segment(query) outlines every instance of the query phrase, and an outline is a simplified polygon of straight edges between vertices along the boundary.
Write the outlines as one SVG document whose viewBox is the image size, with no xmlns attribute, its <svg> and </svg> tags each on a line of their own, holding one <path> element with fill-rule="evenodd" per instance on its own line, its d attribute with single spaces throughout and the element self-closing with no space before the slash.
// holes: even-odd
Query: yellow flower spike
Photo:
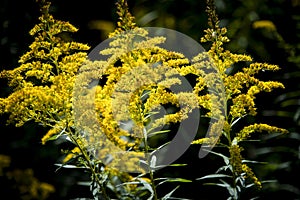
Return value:
<svg viewBox="0 0 300 200">
<path fill-rule="evenodd" d="M 39 18 L 40 22 L 30 31 L 30 35 L 35 36 L 35 39 L 29 47 L 29 51 L 24 54 L 19 60 L 20 66 L 12 70 L 2 71 L 0 75 L 1 78 L 7 78 L 9 82 L 9 86 L 13 88 L 14 92 L 4 99 L 1 99 L 1 113 L 9 113 L 8 123 L 15 123 L 16 126 L 20 126 L 31 120 L 54 128 L 50 130 L 42 139 L 43 144 L 50 138 L 58 133 L 68 125 L 65 124 L 72 124 L 71 106 L 74 78 L 83 61 L 87 58 L 87 53 L 83 51 L 90 49 L 87 45 L 75 42 L 67 42 L 58 36 L 60 32 L 76 32 L 78 29 L 69 23 L 54 19 L 48 12 L 50 3 L 43 1 L 41 10 L 42 16 Z"/>
<path fill-rule="evenodd" d="M 70 151 L 74 154 L 78 153 L 76 154 L 80 153 L 81 153 L 81 152 L 80 148 L 76 147 Z"/>
<path fill-rule="evenodd" d="M 237 175 L 239 175 L 243 172 L 242 161 L 241 151 L 243 151 L 243 148 L 237 145 L 232 145 L 229 147 L 230 159 L 230 163 L 233 168 L 233 172 Z"/>
<path fill-rule="evenodd" d="M 62 163 L 65 163 L 69 161 L 76 156 L 77 156 L 82 153 L 81 152 L 81 151 L 79 147 L 75 147 L 69 152 L 71 153 L 68 153 L 62 161 Z"/>
<path fill-rule="evenodd" d="M 62 163 L 66 163 L 71 160 L 74 156 L 74 154 L 70 153 L 66 155 L 62 161 Z"/>
<path fill-rule="evenodd" d="M 256 176 L 250 167 L 245 164 L 242 164 L 242 171 L 246 173 L 245 179 L 246 178 L 250 178 L 257 187 L 259 189 L 263 188 L 262 187 L 262 184 Z"/>
<path fill-rule="evenodd" d="M 255 123 L 255 124 L 244 127 L 237 135 L 235 138 L 238 142 L 241 141 L 245 140 L 251 136 L 251 134 L 256 132 L 260 133 L 264 132 L 271 133 L 281 133 L 285 134 L 289 132 L 285 129 L 280 128 L 273 126 L 272 126 L 265 124 L 259 124 Z"/>
<path fill-rule="evenodd" d="M 255 21 L 252 26 L 255 29 L 264 28 L 271 31 L 276 31 L 276 27 L 272 21 L 268 20 L 258 20 L 260 21 Z"/>
<path fill-rule="evenodd" d="M 195 140 L 190 144 L 211 144 L 214 142 L 210 139 L 212 138 L 202 138 L 200 139 Z"/>
<path fill-rule="evenodd" d="M 255 116 L 256 114 L 256 110 L 254 100 L 255 98 L 256 97 L 245 94 L 241 94 L 239 95 L 233 99 L 233 104 L 230 108 L 230 113 L 229 113 L 232 117 L 234 119 L 242 116 L 248 113 L 251 115 Z"/>
<path fill-rule="evenodd" d="M 251 75 L 257 74 L 260 71 L 268 70 L 272 71 L 276 71 L 280 69 L 279 66 L 275 65 L 273 65 L 265 63 L 251 63 L 248 68 L 243 68 L 244 73 Z"/>
<path fill-rule="evenodd" d="M 244 171 L 246 174 L 245 178 L 250 178 L 256 186 L 260 189 L 262 188 L 261 183 L 255 175 L 252 170 L 248 165 L 242 163 L 243 157 L 242 159 L 241 152 L 243 149 L 243 148 L 237 145 L 233 145 L 229 147 L 230 155 L 230 164 L 232 165 L 234 173 L 237 175 L 241 175 Z"/>
<path fill-rule="evenodd" d="M 225 90 L 225 97 L 218 97 L 216 92 L 211 92 L 209 98 L 205 99 L 203 95 L 198 97 L 200 104 L 201 105 L 209 110 L 207 116 L 211 116 L 211 113 L 220 112 L 215 105 L 210 105 L 209 101 L 213 99 L 217 99 L 228 103 L 228 107 L 225 110 L 226 119 L 223 128 L 223 135 L 227 140 L 229 142 L 221 145 L 227 145 L 230 153 L 230 164 L 233 168 L 234 178 L 244 174 L 259 188 L 261 188 L 261 183 L 252 171 L 252 169 L 242 162 L 243 159 L 241 155 L 242 147 L 238 146 L 239 142 L 247 139 L 255 132 L 265 132 L 272 133 L 276 132 L 283 133 L 287 133 L 287 130 L 264 124 L 256 124 L 244 127 L 239 133 L 231 133 L 232 129 L 231 128 L 238 120 L 240 118 L 247 115 L 256 115 L 257 109 L 255 103 L 256 95 L 261 92 L 270 92 L 274 89 L 279 88 L 285 88 L 282 83 L 274 81 L 264 81 L 256 78 L 256 75 L 261 72 L 268 71 L 275 71 L 280 70 L 278 66 L 265 63 L 255 63 L 250 56 L 231 53 L 230 51 L 224 49 L 224 43 L 228 42 L 229 40 L 226 35 L 227 29 L 219 27 L 219 21 L 215 10 L 214 1 L 207 0 L 207 11 L 209 20 L 208 22 L 209 28 L 203 32 L 206 34 L 201 38 L 201 42 L 211 42 L 211 47 L 208 52 L 209 60 L 213 62 L 216 69 L 222 79 Z M 213 84 L 208 81 L 213 79 L 209 74 L 198 79 L 194 90 L 195 94 L 204 94 L 206 84 Z M 274 29 L 271 24 L 266 21 L 260 21 L 253 24 L 255 28 L 261 28 Z M 213 142 L 213 138 L 202 138 L 192 142 L 192 144 L 209 144 Z M 236 67 L 235 64 L 243 61 L 243 67 L 239 69 L 237 67 L 237 72 L 234 72 L 230 69 Z M 184 71 L 185 75 L 189 73 Z M 194 69 L 189 69 L 190 72 Z"/>
<path fill-rule="evenodd" d="M 119 21 L 117 23 L 118 28 L 112 33 L 108 36 L 110 37 L 113 37 L 118 34 L 124 31 L 125 31 L 136 28 L 135 17 L 133 17 L 129 11 L 128 5 L 126 0 L 118 0 L 117 4 L 116 2 L 117 9 L 117 13 L 119 17 Z"/>
</svg>

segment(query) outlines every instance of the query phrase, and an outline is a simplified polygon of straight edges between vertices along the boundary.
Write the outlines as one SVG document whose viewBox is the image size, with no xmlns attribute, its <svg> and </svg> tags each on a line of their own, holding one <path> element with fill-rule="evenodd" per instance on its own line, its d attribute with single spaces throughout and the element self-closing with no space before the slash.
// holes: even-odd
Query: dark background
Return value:
<svg viewBox="0 0 300 200">
<path fill-rule="evenodd" d="M 217 12 L 221 21 L 221 26 L 227 26 L 231 41 L 227 46 L 232 52 L 249 54 L 257 61 L 277 64 L 282 68 L 279 72 L 262 74 L 261 78 L 265 80 L 273 79 L 283 82 L 287 86 L 285 90 L 279 89 L 269 94 L 260 94 L 257 99 L 259 115 L 254 119 L 246 119 L 244 123 L 255 122 L 261 122 L 285 128 L 291 132 L 287 135 L 275 137 L 268 136 L 259 137 L 263 142 L 245 144 L 245 157 L 250 159 L 270 162 L 266 165 L 253 165 L 254 171 L 261 180 L 276 180 L 276 182 L 265 184 L 263 190 L 257 193 L 263 199 L 277 199 L 278 195 L 288 199 L 300 199 L 299 169 L 300 165 L 300 136 L 299 129 L 300 103 L 299 70 L 300 58 L 299 54 L 300 6 L 300 0 L 287 1 L 283 0 L 216 0 Z M 6 116 L 1 116 L 0 129 L 0 154 L 9 155 L 12 160 L 9 170 L 32 168 L 36 177 L 40 180 L 55 185 L 56 193 L 52 195 L 50 199 L 71 199 L 77 197 L 89 197 L 88 188 L 77 186 L 76 182 L 87 178 L 84 172 L 76 170 L 58 170 L 54 165 L 61 156 L 60 148 L 65 144 L 48 143 L 42 146 L 40 140 L 46 130 L 35 124 L 29 123 L 19 129 L 11 125 L 6 125 Z M 136 17 L 138 24 L 142 26 L 157 26 L 174 29 L 186 34 L 198 41 L 207 27 L 207 17 L 205 11 L 205 1 L 201 0 L 129 0 L 129 5 L 132 12 Z M 68 21 L 77 27 L 80 31 L 70 36 L 76 41 L 89 44 L 93 48 L 107 37 L 108 32 L 114 27 L 117 20 L 115 1 L 109 0 L 94 1 L 90 0 L 81 1 L 61 0 L 52 0 L 51 12 L 56 19 Z M 38 4 L 33 0 L 14 1 L 6 0 L 0 0 L 0 70 L 17 68 L 19 57 L 26 52 L 33 39 L 27 32 L 38 22 L 39 12 Z M 221 159 L 211 155 L 203 159 L 197 159 L 198 147 L 192 146 L 178 162 L 188 163 L 188 167 L 162 170 L 158 172 L 157 176 L 168 176 L 192 179 L 214 172 L 221 163 Z M 185 182 L 175 194 L 179 197 L 195 199 L 226 199 L 226 191 L 220 188 L 205 186 L 200 181 L 192 184 Z M 252 29 L 252 23 L 257 20 L 271 20 L 277 28 L 277 33 L 264 29 Z M 0 187 L 0 194 L 7 194 L 15 199 L 20 198 L 20 194 L 1 178 L 6 187 Z M 5 80 L 0 80 L 0 97 L 6 97 L 10 91 Z M 242 199 L 250 199 L 256 192 L 251 194 L 245 193 Z M 279 35 L 283 39 L 278 41 Z M 165 193 L 169 190 L 159 192 Z"/>
</svg>

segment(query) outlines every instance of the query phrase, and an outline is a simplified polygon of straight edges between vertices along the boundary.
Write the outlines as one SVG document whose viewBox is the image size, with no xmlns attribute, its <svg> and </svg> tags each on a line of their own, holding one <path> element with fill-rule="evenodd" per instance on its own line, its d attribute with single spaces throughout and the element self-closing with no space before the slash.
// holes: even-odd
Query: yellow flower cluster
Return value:
<svg viewBox="0 0 300 200">
<path fill-rule="evenodd" d="M 121 0 L 116 3 L 117 9 L 117 13 L 119 16 L 119 21 L 117 22 L 117 26 L 118 26 L 115 30 L 115 31 L 110 34 L 109 37 L 113 37 L 118 34 L 124 31 L 131 30 L 135 28 L 136 28 L 135 17 L 131 15 L 130 11 L 129 13 L 128 5 L 126 0 Z"/>
<path fill-rule="evenodd" d="M 241 155 L 241 150 L 242 152 L 243 148 L 237 145 L 232 145 L 232 147 L 231 145 L 229 149 L 230 157 L 230 163 L 233 168 L 233 170 L 236 175 L 240 175 L 243 171 L 242 163 L 242 159 L 243 159 Z"/>
<path fill-rule="evenodd" d="M 276 88 L 284 88 L 284 86 L 281 82 L 259 80 L 256 76 L 258 73 L 266 71 L 274 71 L 279 70 L 278 66 L 265 63 L 255 63 L 250 56 L 246 55 L 234 54 L 224 48 L 224 43 L 229 42 L 226 28 L 219 26 L 219 21 L 215 9 L 213 1 L 207 0 L 207 12 L 209 16 L 209 20 L 208 22 L 209 28 L 205 31 L 205 35 L 201 38 L 201 42 L 211 42 L 211 47 L 208 52 L 208 56 L 211 62 L 213 62 L 215 71 L 221 77 L 222 83 L 214 83 L 216 90 L 210 93 L 208 97 L 211 100 L 217 98 L 219 102 L 225 102 L 221 104 L 210 105 L 207 101 L 205 108 L 210 110 L 212 113 L 216 113 L 221 106 L 226 104 L 225 114 L 226 118 L 224 122 L 222 135 L 226 138 L 228 143 L 224 144 L 222 139 L 222 144 L 228 147 L 230 155 L 230 163 L 233 168 L 235 174 L 239 175 L 245 172 L 250 179 L 260 188 L 261 184 L 252 171 L 246 164 L 242 163 L 242 157 L 240 153 L 243 149 L 238 144 L 240 141 L 245 140 L 255 132 L 265 132 L 272 133 L 276 132 L 283 133 L 287 133 L 287 130 L 264 124 L 255 124 L 244 127 L 239 133 L 232 133 L 231 127 L 242 117 L 248 115 L 256 115 L 257 111 L 255 100 L 257 94 L 261 92 L 270 92 Z M 197 85 L 196 94 L 202 91 L 206 86 L 213 85 L 208 81 L 214 79 L 207 75 L 208 79 L 199 79 Z M 274 30 L 274 28 L 271 23 L 266 21 L 261 21 L 254 23 L 254 28 L 267 27 Z M 201 138 L 192 142 L 192 144 L 213 144 L 213 138 Z M 220 96 L 216 95 L 220 89 L 223 83 L 225 91 L 225 96 Z M 237 72 L 233 73 L 232 70 L 238 62 L 243 63 L 244 67 L 237 68 Z M 200 96 L 200 100 L 206 96 Z M 195 71 L 195 69 L 190 69 L 190 71 Z"/>
<path fill-rule="evenodd" d="M 6 98 L 0 98 L 0 113 L 9 113 L 8 123 L 16 123 L 16 126 L 21 126 L 28 121 L 32 120 L 47 126 L 53 127 L 42 139 L 43 144 L 50 138 L 68 126 L 73 126 L 72 111 L 72 95 L 75 76 L 79 68 L 88 55 L 84 52 L 90 48 L 87 45 L 70 41 L 66 41 L 60 37 L 60 33 L 64 32 L 76 32 L 78 29 L 69 23 L 54 19 L 48 12 L 50 3 L 43 1 L 41 9 L 42 15 L 39 19 L 40 23 L 35 26 L 29 33 L 36 38 L 29 47 L 29 51 L 24 54 L 19 60 L 20 66 L 12 70 L 5 70 L 0 73 L 0 78 L 5 78 L 9 80 L 9 86 L 13 88 L 13 93 Z"/>
<path fill-rule="evenodd" d="M 107 61 L 96 61 L 92 62 L 88 61 L 83 65 L 77 78 L 77 81 L 80 86 L 75 95 L 77 103 L 83 109 L 79 109 L 74 113 L 80 124 L 81 119 L 87 124 L 99 124 L 101 130 L 97 130 L 97 126 L 88 126 L 77 124 L 87 131 L 86 132 L 94 134 L 89 134 L 89 147 L 98 147 L 99 151 L 97 155 L 104 159 L 104 156 L 114 152 L 105 141 L 109 140 L 116 146 L 123 150 L 132 149 L 142 151 L 141 147 L 144 145 L 142 139 L 145 135 L 149 135 L 154 131 L 168 124 L 181 122 L 187 118 L 189 113 L 194 109 L 199 107 L 199 101 L 192 91 L 175 93 L 169 90 L 174 85 L 182 84 L 178 77 L 181 72 L 182 66 L 186 66 L 190 65 L 188 60 L 182 54 L 168 51 L 157 46 L 165 40 L 163 37 L 149 37 L 147 31 L 143 29 L 137 28 L 119 37 L 117 36 L 110 42 L 110 47 L 100 52 L 102 55 L 110 55 Z M 178 110 L 160 117 L 157 115 L 165 105 L 170 105 Z M 122 159 L 130 168 L 130 159 L 137 159 L 121 155 L 120 156 L 114 155 L 114 160 Z M 99 80 L 100 84 L 92 88 L 88 86 L 92 78 Z M 86 121 L 90 116 L 96 116 L 97 121 Z M 136 41 L 136 35 L 140 35 L 144 39 L 140 41 Z M 209 99 L 202 98 L 203 104 L 207 104 Z M 138 157 L 144 155 L 138 152 L 133 152 Z M 124 123 L 130 127 L 126 129 L 122 128 Z M 90 112 L 94 106 L 96 113 Z M 107 148 L 101 148 L 105 142 Z M 90 99 L 95 99 L 93 103 Z M 128 44 L 133 44 L 129 47 L 128 48 Z"/>
<path fill-rule="evenodd" d="M 250 178 L 259 190 L 260 189 L 262 188 L 262 184 L 256 176 L 252 170 L 248 165 L 244 164 L 242 164 L 242 169 L 246 174 L 245 178 L 246 176 L 246 178 Z"/>
<path fill-rule="evenodd" d="M 242 162 L 243 159 L 241 155 L 241 150 L 242 152 L 243 148 L 237 145 L 233 145 L 229 148 L 230 156 L 230 163 L 233 168 L 234 173 L 238 176 L 242 175 L 244 173 L 246 174 L 245 178 L 250 178 L 253 182 L 259 189 L 262 187 L 260 182 L 250 167 Z"/>
<path fill-rule="evenodd" d="M 58 132 L 59 134 L 61 130 L 56 128 L 57 127 L 50 129 L 43 137 L 41 140 L 42 142 L 42 144 L 44 144 L 53 136 L 58 134 Z"/>
<path fill-rule="evenodd" d="M 262 132 L 275 133 L 287 133 L 289 132 L 285 129 L 280 128 L 272 126 L 265 124 L 256 124 L 255 122 L 255 124 L 244 127 L 236 136 L 235 138 L 238 142 L 241 141 L 245 140 L 250 137 L 252 133 L 258 132 L 258 133 Z"/>
<path fill-rule="evenodd" d="M 74 147 L 71 151 L 71 152 L 66 155 L 62 162 L 65 163 L 72 159 L 73 158 L 79 155 L 80 153 L 81 155 L 81 151 L 79 147 Z"/>
<path fill-rule="evenodd" d="M 268 30 L 272 31 L 276 31 L 276 27 L 272 21 L 268 20 L 258 20 L 260 21 L 255 21 L 252 26 L 253 26 L 254 29 L 265 28 Z"/>
<path fill-rule="evenodd" d="M 256 74 L 267 70 L 274 71 L 279 70 L 279 66 L 265 63 L 251 63 L 243 67 L 233 74 L 231 74 L 231 69 L 236 63 L 241 62 L 247 63 L 252 62 L 252 58 L 247 55 L 234 54 L 229 51 L 224 49 L 223 44 L 229 41 L 226 36 L 227 32 L 226 28 L 219 27 L 219 22 L 214 10 L 210 7 L 213 5 L 208 5 L 208 10 L 210 13 L 210 28 L 205 31 L 205 36 L 200 40 L 203 42 L 211 42 L 212 46 L 208 52 L 209 56 L 214 63 L 223 81 L 225 87 L 226 95 L 225 101 L 228 103 L 229 108 L 226 114 L 229 121 L 231 123 L 238 118 L 248 114 L 251 115 L 256 115 L 255 96 L 261 92 L 270 92 L 276 88 L 284 88 L 282 83 L 274 81 L 264 81 L 260 80 L 255 77 Z"/>
<path fill-rule="evenodd" d="M 242 163 L 241 148 L 237 143 L 246 139 L 254 132 L 286 132 L 286 130 L 264 124 L 256 124 L 245 127 L 231 141 L 231 127 L 242 115 L 256 115 L 255 96 L 261 92 L 270 92 L 276 88 L 284 88 L 283 84 L 275 81 L 263 81 L 256 78 L 257 73 L 266 70 L 277 71 L 279 66 L 262 63 L 252 63 L 252 58 L 247 55 L 234 54 L 224 49 L 223 44 L 229 41 L 226 28 L 221 28 L 213 5 L 209 3 L 207 9 L 210 14 L 209 23 L 210 28 L 206 30 L 201 42 L 211 42 L 211 49 L 206 53 L 201 53 L 193 58 L 191 62 L 181 53 L 172 52 L 158 46 L 166 41 L 165 37 L 150 37 L 145 29 L 137 28 L 133 17 L 128 10 L 127 0 L 120 0 L 117 4 L 119 18 L 118 27 L 110 36 L 109 47 L 99 53 L 109 58 L 102 61 L 88 61 L 86 52 L 89 48 L 86 44 L 67 41 L 60 37 L 61 32 L 76 32 L 77 28 L 69 23 L 54 19 L 48 12 L 50 4 L 42 0 L 40 23 L 35 26 L 29 33 L 36 38 L 27 51 L 19 60 L 20 66 L 12 70 L 0 72 L 0 78 L 7 78 L 14 92 L 6 98 L 0 98 L 0 114 L 9 113 L 9 122 L 14 122 L 18 127 L 31 120 L 38 122 L 51 128 L 42 139 L 43 144 L 65 131 L 77 146 L 63 161 L 66 162 L 81 151 L 90 150 L 94 152 L 94 156 L 105 164 L 111 164 L 108 171 L 113 175 L 113 168 L 121 168 L 116 164 L 121 163 L 126 170 L 143 172 L 143 170 L 133 164 L 144 158 L 143 152 L 146 144 L 145 138 L 167 125 L 184 121 L 194 109 L 201 108 L 207 111 L 205 116 L 213 119 L 209 128 L 212 133 L 209 138 L 202 138 L 194 141 L 193 144 L 205 144 L 215 145 L 218 141 L 221 132 L 227 138 L 231 164 L 237 176 L 245 172 L 257 185 L 261 185 L 248 165 Z M 173 92 L 170 88 L 183 82 L 177 77 L 191 75 L 196 76 L 193 91 Z M 231 70 L 239 61 L 246 65 L 232 75 Z M 120 150 L 132 153 L 124 155 Z M 159 115 L 164 112 L 164 116 Z"/>
</svg>

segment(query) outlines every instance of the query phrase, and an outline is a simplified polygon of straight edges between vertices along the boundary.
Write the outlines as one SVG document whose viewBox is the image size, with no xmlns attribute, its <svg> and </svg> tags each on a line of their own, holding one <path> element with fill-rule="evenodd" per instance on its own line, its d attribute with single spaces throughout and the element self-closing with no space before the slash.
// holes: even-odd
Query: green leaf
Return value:
<svg viewBox="0 0 300 200">
<path fill-rule="evenodd" d="M 77 184 L 83 186 L 90 186 L 92 183 L 89 181 L 78 181 Z"/>
<path fill-rule="evenodd" d="M 127 182 L 117 185 L 117 187 L 124 185 L 136 184 L 140 184 L 140 182 L 138 181 L 130 181 L 132 182 Z"/>
<path fill-rule="evenodd" d="M 235 125 L 239 120 L 246 116 L 247 115 L 243 115 L 243 116 L 236 119 L 231 123 L 231 127 Z"/>
<path fill-rule="evenodd" d="M 62 138 L 60 137 L 64 136 L 64 139 L 68 140 L 68 134 L 63 134 L 65 133 L 65 129 L 64 129 L 58 134 L 54 135 L 47 139 L 47 141 L 56 140 L 59 138 Z"/>
<path fill-rule="evenodd" d="M 214 183 L 205 183 L 202 185 L 210 185 L 222 187 L 227 188 L 228 186 L 228 184 Z"/>
<path fill-rule="evenodd" d="M 163 197 L 162 200 L 166 200 L 170 198 L 173 193 L 180 187 L 178 186 L 175 188 L 170 192 Z"/>
<path fill-rule="evenodd" d="M 156 185 L 158 186 L 163 184 L 167 182 L 178 182 L 185 183 L 192 182 L 191 180 L 180 178 L 159 178 L 155 179 L 155 181 L 164 180 L 160 182 Z"/>
<path fill-rule="evenodd" d="M 191 180 L 180 178 L 158 178 L 154 180 L 157 181 L 164 180 L 160 182 L 155 186 L 157 186 L 161 185 L 167 182 L 176 182 L 187 183 L 192 182 Z"/>
<path fill-rule="evenodd" d="M 151 192 L 149 193 L 151 194 L 149 198 L 146 200 L 152 200 L 154 196 L 154 192 L 150 184 L 144 180 L 139 178 L 138 180 L 142 183 L 145 188 L 146 189 Z"/>
<path fill-rule="evenodd" d="M 145 89 L 144 91 L 140 98 L 144 100 L 148 97 L 147 96 L 152 92 L 150 90 L 146 91 Z"/>
<path fill-rule="evenodd" d="M 167 165 L 170 166 L 176 167 L 181 166 L 187 166 L 189 164 L 169 164 L 171 165 Z"/>
<path fill-rule="evenodd" d="M 171 178 L 173 179 L 168 179 L 167 183 L 168 182 L 193 182 L 191 180 L 180 178 Z"/>
<path fill-rule="evenodd" d="M 266 181 L 261 181 L 262 184 L 271 183 L 278 183 L 278 180 L 264 180 Z M 245 188 L 249 188 L 253 186 L 255 186 L 255 184 L 253 183 L 249 184 L 248 183 L 245 187 Z"/>
<path fill-rule="evenodd" d="M 87 169 L 84 167 L 79 167 L 74 165 L 66 164 L 53 164 L 60 167 L 58 168 L 66 168 L 75 169 L 73 168 L 82 169 Z"/>
<path fill-rule="evenodd" d="M 219 172 L 224 171 L 226 171 L 228 168 L 232 173 L 233 169 L 232 171 L 232 166 L 230 165 L 224 165 L 226 166 L 221 166 L 216 172 L 216 174 L 219 174 Z"/>
<path fill-rule="evenodd" d="M 223 158 L 225 164 L 228 165 L 229 165 L 230 162 L 228 157 L 224 155 L 223 154 L 208 150 L 204 150 L 210 152 L 211 153 L 219 156 Z"/>
<path fill-rule="evenodd" d="M 149 133 L 148 136 L 149 138 L 156 135 L 166 133 L 171 131 L 169 130 L 160 130 L 162 131 L 158 131 L 151 133 Z"/>
<path fill-rule="evenodd" d="M 226 177 L 231 178 L 233 177 L 228 175 L 222 174 L 210 174 L 212 175 L 207 175 L 203 177 L 195 179 L 197 180 L 201 180 L 211 178 L 228 178 Z"/>
<path fill-rule="evenodd" d="M 242 163 L 248 163 L 261 164 L 269 164 L 267 162 L 263 162 L 248 160 L 242 160 Z"/>
<path fill-rule="evenodd" d="M 150 168 L 154 168 L 153 169 L 155 168 L 157 159 L 155 155 L 154 154 L 151 158 L 150 164 Z"/>
<path fill-rule="evenodd" d="M 158 112 L 148 112 L 146 117 L 144 117 L 144 119 L 145 121 L 153 115 L 156 114 L 160 113 Z"/>
</svg>

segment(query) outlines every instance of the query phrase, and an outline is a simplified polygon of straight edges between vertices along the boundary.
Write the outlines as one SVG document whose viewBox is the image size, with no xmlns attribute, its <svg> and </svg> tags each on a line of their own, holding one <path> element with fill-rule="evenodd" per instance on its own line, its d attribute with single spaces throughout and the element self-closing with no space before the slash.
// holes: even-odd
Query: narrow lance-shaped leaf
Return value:
<svg viewBox="0 0 300 200">
<path fill-rule="evenodd" d="M 162 200 L 166 200 L 170 198 L 173 193 L 180 187 L 178 186 L 175 188 L 170 192 L 163 197 Z"/>
<path fill-rule="evenodd" d="M 232 176 L 223 174 L 210 174 L 212 175 L 207 175 L 200 178 L 195 179 L 197 180 L 201 180 L 211 178 L 232 178 Z"/>
</svg>

